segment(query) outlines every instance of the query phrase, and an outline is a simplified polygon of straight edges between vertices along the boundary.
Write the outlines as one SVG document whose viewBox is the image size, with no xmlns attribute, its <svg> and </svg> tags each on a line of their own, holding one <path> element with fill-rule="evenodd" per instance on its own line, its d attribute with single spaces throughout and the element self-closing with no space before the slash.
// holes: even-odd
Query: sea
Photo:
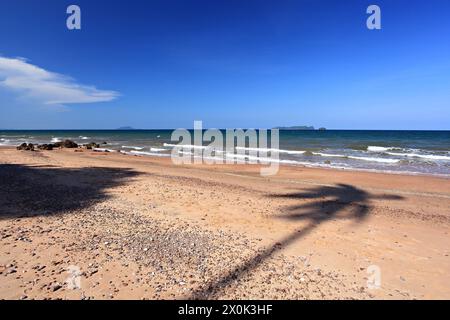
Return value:
<svg viewBox="0 0 450 320">
<path fill-rule="evenodd" d="M 269 146 L 265 151 L 277 151 L 279 156 L 278 160 L 281 164 L 314 167 L 322 167 L 346 170 L 358 170 L 397 173 L 435 175 L 450 177 L 450 131 L 402 131 L 362 130 L 279 130 L 279 147 L 275 150 Z M 36 144 L 49 143 L 69 139 L 81 144 L 93 142 L 102 144 L 100 150 L 125 153 L 138 156 L 149 156 L 170 157 L 171 151 L 180 141 L 172 141 L 171 136 L 173 130 L 23 130 L 5 130 L 0 132 L 0 146 L 16 146 L 24 142 Z M 245 146 L 244 151 L 254 157 L 256 149 Z M 203 149 L 207 146 L 209 142 L 203 142 Z"/>
</svg>

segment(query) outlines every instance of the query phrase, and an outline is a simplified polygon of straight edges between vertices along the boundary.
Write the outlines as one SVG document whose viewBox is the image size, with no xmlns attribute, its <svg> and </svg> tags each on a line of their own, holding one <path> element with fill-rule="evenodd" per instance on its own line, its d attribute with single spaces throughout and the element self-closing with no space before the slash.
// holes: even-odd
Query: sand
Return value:
<svg viewBox="0 0 450 320">
<path fill-rule="evenodd" d="M 143 157 L 68 149 L 36 152 L 0 148 L 0 298 L 5 299 L 390 299 L 450 299 L 450 179 L 428 176 L 414 176 L 283 166 L 276 176 L 260 177 L 258 165 L 173 165 L 169 159 Z M 379 277 L 373 277 L 373 270 L 379 270 Z"/>
</svg>

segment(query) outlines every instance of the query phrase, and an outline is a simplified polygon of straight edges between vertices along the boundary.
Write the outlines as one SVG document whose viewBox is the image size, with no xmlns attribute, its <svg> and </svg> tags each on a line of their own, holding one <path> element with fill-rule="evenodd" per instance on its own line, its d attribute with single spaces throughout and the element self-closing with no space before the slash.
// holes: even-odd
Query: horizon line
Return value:
<svg viewBox="0 0 450 320">
<path fill-rule="evenodd" d="M 227 128 L 223 128 L 211 127 L 209 128 L 202 128 L 202 130 L 216 129 L 221 130 L 233 129 L 234 130 L 239 129 L 246 130 L 250 129 L 259 130 L 266 130 L 279 129 L 279 131 L 337 131 L 450 131 L 450 129 L 330 129 L 326 128 L 325 130 L 313 129 L 291 129 L 287 128 L 281 129 L 276 127 L 270 128 L 245 127 Z M 137 128 L 127 129 L 114 128 L 110 129 L 64 129 L 60 128 L 56 129 L 11 129 L 0 128 L 0 131 L 131 131 L 166 130 L 175 130 L 179 129 L 194 130 L 194 128 L 143 128 L 135 129 Z"/>
</svg>

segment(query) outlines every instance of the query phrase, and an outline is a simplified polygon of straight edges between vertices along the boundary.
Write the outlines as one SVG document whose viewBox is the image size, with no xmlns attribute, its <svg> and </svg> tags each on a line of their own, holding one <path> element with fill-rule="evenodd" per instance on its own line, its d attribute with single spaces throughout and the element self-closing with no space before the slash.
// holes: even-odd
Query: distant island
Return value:
<svg viewBox="0 0 450 320">
<path fill-rule="evenodd" d="M 115 130 L 137 130 L 132 127 L 128 126 L 127 126 L 123 126 L 125 127 L 120 127 Z"/>
<path fill-rule="evenodd" d="M 289 127 L 275 127 L 275 129 L 284 130 L 317 130 L 313 127 L 315 126 L 291 126 Z M 327 129 L 321 126 L 318 130 L 323 131 Z"/>
</svg>

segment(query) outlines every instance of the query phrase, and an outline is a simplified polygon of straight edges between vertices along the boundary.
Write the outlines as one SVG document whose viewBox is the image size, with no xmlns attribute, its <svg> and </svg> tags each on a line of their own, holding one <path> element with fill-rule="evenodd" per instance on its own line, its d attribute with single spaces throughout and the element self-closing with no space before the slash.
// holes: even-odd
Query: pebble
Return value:
<svg viewBox="0 0 450 320">
<path fill-rule="evenodd" d="M 56 291 L 62 288 L 62 285 L 58 283 L 54 284 L 51 286 L 51 291 L 55 292 Z"/>
<path fill-rule="evenodd" d="M 18 272 L 16 271 L 18 270 L 11 268 L 7 270 L 6 273 L 7 274 L 12 274 Z"/>
</svg>

